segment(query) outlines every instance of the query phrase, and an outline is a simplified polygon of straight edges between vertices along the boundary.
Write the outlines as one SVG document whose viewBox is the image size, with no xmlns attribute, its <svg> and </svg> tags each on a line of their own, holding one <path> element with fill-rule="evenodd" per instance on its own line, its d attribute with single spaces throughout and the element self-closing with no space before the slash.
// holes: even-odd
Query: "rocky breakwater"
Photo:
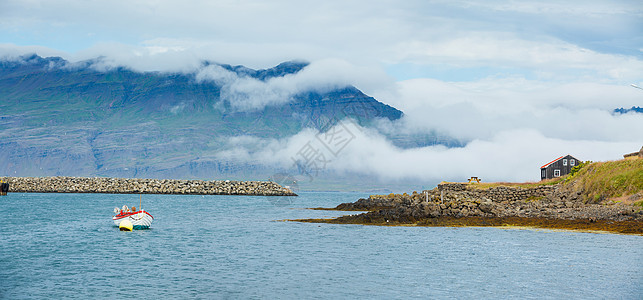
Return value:
<svg viewBox="0 0 643 300">
<path fill-rule="evenodd" d="M 369 211 L 365 213 L 326 220 L 303 220 L 316 222 L 385 225 L 466 226 L 497 226 L 510 225 L 568 229 L 601 230 L 628 233 L 643 234 L 643 211 L 635 206 L 616 204 L 609 205 L 597 204 L 586 204 L 582 202 L 581 192 L 568 191 L 559 185 L 539 186 L 530 188 L 503 186 L 480 189 L 468 184 L 447 183 L 441 184 L 436 188 L 419 193 L 405 194 L 375 195 L 350 203 L 341 204 L 331 210 L 360 211 Z"/>
<path fill-rule="evenodd" d="M 292 191 L 274 182 L 252 181 L 228 181 L 177 180 L 161 179 L 140 179 L 108 178 L 98 177 L 94 178 L 72 177 L 0 177 L 0 179 L 10 184 L 9 192 L 44 193 L 107 193 L 130 194 L 185 194 L 208 195 L 242 195 L 265 196 L 297 196 Z"/>
</svg>

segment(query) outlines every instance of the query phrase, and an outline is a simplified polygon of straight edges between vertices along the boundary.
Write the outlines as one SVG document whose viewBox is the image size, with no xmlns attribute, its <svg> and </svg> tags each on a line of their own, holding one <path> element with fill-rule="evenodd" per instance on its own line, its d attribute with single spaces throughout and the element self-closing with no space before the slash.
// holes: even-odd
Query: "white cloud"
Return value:
<svg viewBox="0 0 643 300">
<path fill-rule="evenodd" d="M 542 78 L 555 79 L 601 78 L 601 80 L 634 80 L 642 76 L 643 60 L 628 56 L 600 53 L 566 42 L 549 39 L 545 40 L 537 39 L 529 40 L 505 33 L 487 32 L 469 32 L 464 35 L 441 39 L 421 40 L 413 40 L 402 42 L 392 49 L 393 62 L 406 62 L 422 65 L 446 65 L 456 68 L 471 68 L 488 67 L 500 69 L 519 68 L 526 72 L 531 72 Z"/>
<path fill-rule="evenodd" d="M 13 44 L 5 43 L 0 43 L 0 60 L 10 60 L 14 61 L 19 59 L 26 54 L 33 54 L 37 53 L 41 56 L 49 57 L 54 56 L 62 57 L 66 55 L 65 52 L 41 46 L 18 46 Z"/>
<path fill-rule="evenodd" d="M 66 55 L 65 58 L 73 62 L 89 60 L 93 60 L 100 56 L 101 59 L 92 65 L 93 67 L 100 70 L 123 66 L 138 71 L 182 72 L 187 73 L 191 72 L 200 66 L 203 58 L 196 56 L 185 48 L 177 45 L 171 45 L 167 46 L 155 45 L 135 46 L 118 43 L 100 43 L 92 47 L 73 54 Z"/>
<path fill-rule="evenodd" d="M 443 146 L 436 146 L 408 149 L 401 149 L 394 146 L 384 137 L 371 129 L 357 128 L 352 124 L 347 127 L 353 137 L 337 155 L 332 154 L 317 137 L 318 131 L 307 129 L 294 136 L 280 140 L 268 140 L 244 137 L 229 143 L 227 150 L 220 153 L 218 157 L 240 161 L 259 161 L 282 168 L 290 168 L 296 174 L 299 170 L 293 167 L 294 159 L 310 163 L 308 169 L 312 175 L 316 175 L 315 166 L 321 170 L 341 173 L 346 172 L 379 177 L 384 181 L 394 181 L 405 180 L 434 182 L 438 180 L 464 180 L 471 176 L 477 176 L 486 181 L 539 181 L 540 166 L 561 155 L 570 154 L 581 160 L 603 161 L 621 159 L 623 154 L 637 150 L 641 145 L 637 142 L 609 142 L 578 139 L 574 140 L 547 138 L 534 129 L 501 131 L 488 139 L 475 139 L 462 148 L 447 148 Z M 302 180 L 307 179 L 306 175 L 299 174 Z"/>
<path fill-rule="evenodd" d="M 358 65 L 399 64 L 409 63 L 418 64 L 423 68 L 445 67 L 449 69 L 476 66 L 488 67 L 491 73 L 502 71 L 522 73 L 531 72 L 557 79 L 576 79 L 580 76 L 588 76 L 594 79 L 627 80 L 640 76 L 641 7 L 635 2 L 606 3 L 602 1 L 588 1 L 580 5 L 555 1 L 525 1 L 508 3 L 504 1 L 360 1 L 327 1 L 311 3 L 283 0 L 266 2 L 250 0 L 236 1 L 194 1 L 178 4 L 172 1 L 143 1 L 133 5 L 128 1 L 94 2 L 68 0 L 64 1 L 7 1 L 0 10 L 0 40 L 14 40 L 21 44 L 42 44 L 61 47 L 70 53 L 85 57 L 102 55 L 138 69 L 180 69 L 194 66 L 198 58 L 258 68 L 265 68 L 290 59 L 302 59 L 313 61 L 329 58 L 338 58 Z M 112 44 L 128 45 L 134 49 L 123 49 Z M 89 51 L 81 51 L 89 45 L 97 45 Z M 617 53 L 628 53 L 635 56 L 624 56 Z M 142 54 L 132 56 L 130 51 Z"/>
<path fill-rule="evenodd" d="M 623 154 L 640 149 L 643 138 L 643 117 L 639 114 L 613 115 L 611 109 L 640 105 L 641 92 L 628 86 L 593 83 L 572 83 L 564 84 L 512 78 L 498 79 L 491 78 L 473 82 L 448 82 L 426 79 L 419 79 L 399 82 L 396 93 L 379 95 L 407 113 L 401 121 L 380 123 L 380 130 L 392 134 L 425 133 L 435 130 L 467 142 L 462 148 L 448 148 L 439 145 L 427 147 L 404 149 L 395 146 L 376 130 L 351 127 L 356 137 L 337 157 L 330 154 L 315 136 L 317 132 L 308 129 L 290 138 L 267 142 L 257 139 L 252 143 L 230 147 L 226 157 L 244 160 L 262 161 L 281 167 L 292 167 L 292 160 L 308 143 L 331 159 L 323 168 L 328 171 L 375 175 L 386 181 L 397 180 L 424 180 L 432 183 L 438 180 L 463 180 L 471 176 L 480 176 L 486 181 L 537 181 L 541 165 L 561 155 L 570 154 L 582 160 L 600 161 L 621 159 Z"/>
<path fill-rule="evenodd" d="M 641 105 L 641 92 L 627 85 L 615 85 L 592 83 L 573 83 L 565 84 L 519 79 L 489 79 L 473 82 L 461 82 L 455 83 L 429 79 L 418 79 L 399 82 L 396 91 L 390 94 L 382 93 L 374 96 L 389 103 L 405 112 L 405 116 L 395 129 L 409 132 L 424 132 L 434 129 L 464 141 L 469 141 L 478 138 L 487 139 L 502 131 L 523 128 L 535 129 L 548 137 L 573 140 L 582 139 L 587 140 L 612 141 L 643 140 L 643 132 L 628 130 L 632 128 L 643 128 L 643 119 L 638 115 L 614 115 L 610 113 L 615 108 Z"/>
<path fill-rule="evenodd" d="M 221 100 L 229 102 L 233 108 L 242 111 L 255 110 L 270 105 L 280 105 L 292 101 L 294 95 L 302 92 L 313 91 L 323 93 L 348 86 L 356 82 L 365 82 L 363 86 L 368 86 L 374 83 L 385 83 L 380 86 L 388 84 L 389 80 L 383 73 L 365 68 L 356 67 L 344 61 L 332 59 L 316 61 L 311 63 L 302 70 L 294 74 L 271 78 L 264 81 L 246 76 L 240 76 L 217 65 L 211 65 L 201 69 L 197 73 L 196 78 L 200 81 L 211 80 L 222 86 L 221 91 Z"/>
<path fill-rule="evenodd" d="M 622 154 L 640 147 L 637 142 L 604 142 L 581 140 L 568 140 L 548 138 L 536 131 L 529 130 L 511 130 L 500 132 L 489 139 L 476 139 L 463 148 L 446 148 L 437 146 L 402 150 L 394 147 L 380 136 L 366 136 L 351 145 L 332 167 L 339 170 L 348 169 L 369 174 L 376 174 L 386 179 L 456 180 L 462 181 L 471 176 L 478 176 L 487 181 L 539 181 L 539 166 L 559 156 L 568 153 L 582 160 L 610 160 L 622 158 Z"/>
<path fill-rule="evenodd" d="M 495 1 L 449 1 L 454 4 L 469 7 L 474 7 L 480 9 L 489 9 L 499 11 L 518 12 L 536 14 L 554 14 L 589 15 L 587 14 L 598 15 L 619 14 L 628 13 L 627 8 L 602 1 L 584 1 L 582 5 L 576 5 L 554 0 L 536 1 L 532 2 L 526 1 L 517 2 Z M 635 10 L 635 7 L 630 8 Z"/>
</svg>

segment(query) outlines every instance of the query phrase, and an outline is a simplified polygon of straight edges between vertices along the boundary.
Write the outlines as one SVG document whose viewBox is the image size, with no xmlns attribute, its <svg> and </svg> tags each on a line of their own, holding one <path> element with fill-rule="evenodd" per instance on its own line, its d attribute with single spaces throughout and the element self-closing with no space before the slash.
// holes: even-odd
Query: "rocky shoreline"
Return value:
<svg viewBox="0 0 643 300">
<path fill-rule="evenodd" d="M 306 222 L 317 222 L 341 224 L 390 225 L 440 226 L 521 226 L 563 229 L 603 231 L 633 234 L 643 234 L 643 210 L 633 205 L 616 203 L 604 204 L 587 204 L 582 201 L 582 192 L 574 191 L 560 185 L 542 186 L 529 188 L 501 186 L 484 189 L 476 189 L 474 185 L 455 183 L 439 184 L 436 189 L 410 194 L 375 195 L 350 203 L 343 203 L 329 210 L 352 211 L 368 211 L 364 213 L 325 220 L 320 219 L 296 220 Z M 629 197 L 641 199 L 643 195 L 636 194 Z"/>
<path fill-rule="evenodd" d="M 233 181 L 227 180 L 221 181 L 185 180 L 122 178 L 114 178 L 96 177 L 92 178 L 80 177 L 0 177 L 2 181 L 10 184 L 9 193 L 100 193 L 123 194 L 183 194 L 206 195 L 239 195 L 262 196 L 297 196 L 291 190 L 273 182 L 255 181 Z"/>
</svg>

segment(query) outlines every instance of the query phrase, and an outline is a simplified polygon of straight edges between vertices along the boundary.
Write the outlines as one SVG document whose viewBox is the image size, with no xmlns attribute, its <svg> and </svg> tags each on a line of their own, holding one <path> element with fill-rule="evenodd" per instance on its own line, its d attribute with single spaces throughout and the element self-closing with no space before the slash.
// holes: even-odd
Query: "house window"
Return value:
<svg viewBox="0 0 643 300">
<path fill-rule="evenodd" d="M 570 166 L 575 166 L 575 159 L 571 159 L 570 162 Z"/>
<path fill-rule="evenodd" d="M 546 176 L 546 169 L 542 169 L 541 176 L 541 178 L 545 178 Z"/>
<path fill-rule="evenodd" d="M 559 169 L 555 169 L 554 172 L 554 177 L 560 177 L 560 171 Z"/>
<path fill-rule="evenodd" d="M 563 159 L 563 166 L 567 166 L 567 159 Z"/>
</svg>

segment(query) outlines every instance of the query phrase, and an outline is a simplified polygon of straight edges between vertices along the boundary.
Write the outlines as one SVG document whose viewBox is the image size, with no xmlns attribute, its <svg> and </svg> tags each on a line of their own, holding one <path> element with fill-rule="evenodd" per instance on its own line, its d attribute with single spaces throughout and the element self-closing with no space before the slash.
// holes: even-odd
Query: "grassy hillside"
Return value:
<svg viewBox="0 0 643 300">
<path fill-rule="evenodd" d="M 636 159 L 634 160 L 624 160 L 592 163 L 585 166 L 578 172 L 565 180 L 565 185 L 572 185 L 574 190 L 582 190 L 585 202 L 588 203 L 599 203 L 605 200 L 634 195 L 643 192 L 643 159 Z"/>
<path fill-rule="evenodd" d="M 479 183 L 472 184 L 471 186 L 478 189 L 487 189 L 502 186 L 507 186 L 527 188 L 533 188 L 539 186 L 561 184 L 569 191 L 582 191 L 583 201 L 586 203 L 599 203 L 609 200 L 623 201 L 628 203 L 635 202 L 639 205 L 643 206 L 643 159 L 637 159 L 635 160 L 624 160 L 603 162 L 587 163 L 582 164 L 580 169 L 570 175 L 538 182 L 515 183 L 503 182 Z"/>
</svg>

